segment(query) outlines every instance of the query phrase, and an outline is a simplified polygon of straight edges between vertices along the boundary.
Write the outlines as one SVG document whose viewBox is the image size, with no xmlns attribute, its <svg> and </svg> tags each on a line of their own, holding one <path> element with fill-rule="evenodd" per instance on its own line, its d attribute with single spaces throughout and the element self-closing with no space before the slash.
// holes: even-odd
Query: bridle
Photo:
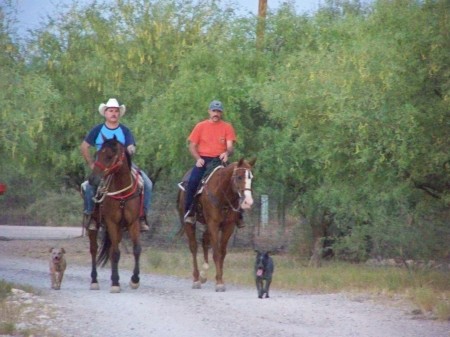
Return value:
<svg viewBox="0 0 450 337">
<path fill-rule="evenodd" d="M 245 177 L 249 179 L 254 178 L 251 172 L 251 168 L 241 167 L 234 167 L 230 179 L 231 184 L 227 188 L 220 191 L 223 197 L 231 210 L 238 213 L 241 209 L 241 205 L 245 197 L 244 194 L 245 191 L 252 191 L 252 189 L 244 186 L 244 188 L 239 188 L 238 180 L 242 177 L 237 175 L 237 171 L 245 170 Z M 218 198 L 209 191 L 208 184 L 209 177 L 204 186 L 204 190 L 207 196 L 211 203 L 217 206 L 220 204 Z M 227 190 L 231 190 L 235 194 L 238 196 L 238 206 L 234 208 L 233 204 L 236 200 L 234 198 L 230 199 L 227 194 Z M 223 165 L 218 167 L 221 169 L 224 169 Z M 214 170 L 212 174 L 219 174 Z"/>
<path fill-rule="evenodd" d="M 99 168 L 103 173 L 103 176 L 106 177 L 118 171 L 123 164 L 125 157 L 125 150 L 122 150 L 122 151 L 120 155 L 116 155 L 115 161 L 109 166 L 107 166 L 102 163 L 97 159 L 94 163 L 94 166 Z"/>
<path fill-rule="evenodd" d="M 102 163 L 97 159 L 94 163 L 94 166 L 100 169 L 103 174 L 103 177 L 98 187 L 96 196 L 94 197 L 96 202 L 102 202 L 106 196 L 110 197 L 114 199 L 122 201 L 135 195 L 138 185 L 138 180 L 136 176 L 133 180 L 133 175 L 130 171 L 131 183 L 130 185 L 120 190 L 109 192 L 110 187 L 114 173 L 118 172 L 122 166 L 125 160 L 127 160 L 125 153 L 125 149 L 122 149 L 121 153 L 116 155 L 115 159 L 111 165 L 107 166 Z M 122 193 L 130 189 L 131 187 L 131 192 L 125 195 L 119 195 Z"/>
<path fill-rule="evenodd" d="M 236 212 L 240 211 L 241 207 L 241 204 L 244 198 L 244 194 L 246 190 L 252 192 L 252 188 L 247 188 L 249 187 L 244 186 L 244 188 L 239 189 L 238 185 L 239 187 L 238 181 L 241 177 L 237 175 L 237 171 L 243 170 L 245 171 L 244 176 L 246 179 L 250 179 L 250 181 L 253 177 L 251 170 L 251 169 L 243 167 L 235 167 L 233 170 L 232 177 L 231 175 L 231 180 L 239 197 L 239 201 L 237 209 L 232 205 L 231 201 L 227 199 L 231 209 Z"/>
<path fill-rule="evenodd" d="M 236 188 L 237 192 L 240 197 L 242 196 L 243 192 L 247 191 L 251 191 L 252 193 L 252 188 L 249 188 L 245 187 L 241 189 L 237 188 L 238 184 L 237 180 L 241 177 L 237 176 L 236 172 L 241 170 L 245 170 L 245 178 L 248 179 L 252 179 L 253 177 L 252 172 L 251 174 L 251 169 L 247 168 L 239 167 L 235 167 L 237 168 L 234 168 L 231 179 L 232 179 L 233 183 Z"/>
</svg>

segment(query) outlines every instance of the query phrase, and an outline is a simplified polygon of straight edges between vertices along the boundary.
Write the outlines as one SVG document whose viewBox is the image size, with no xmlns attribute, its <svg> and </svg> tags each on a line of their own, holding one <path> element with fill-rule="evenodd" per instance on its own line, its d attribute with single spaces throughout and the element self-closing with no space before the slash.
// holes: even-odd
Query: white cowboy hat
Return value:
<svg viewBox="0 0 450 337">
<path fill-rule="evenodd" d="M 119 108 L 120 113 L 120 117 L 122 117 L 125 113 L 126 109 L 125 105 L 121 105 L 119 106 L 118 100 L 114 98 L 110 98 L 106 104 L 102 103 L 99 106 L 99 111 L 100 115 L 104 116 L 105 110 L 108 108 L 112 107 Z"/>
</svg>

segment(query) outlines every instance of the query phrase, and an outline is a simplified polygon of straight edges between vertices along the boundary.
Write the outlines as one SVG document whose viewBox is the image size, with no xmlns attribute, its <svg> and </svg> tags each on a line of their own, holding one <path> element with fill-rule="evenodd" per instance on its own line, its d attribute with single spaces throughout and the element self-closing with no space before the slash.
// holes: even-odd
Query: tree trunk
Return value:
<svg viewBox="0 0 450 337">
<path fill-rule="evenodd" d="M 259 51 L 262 47 L 264 42 L 265 22 L 267 11 L 267 0 L 259 0 L 258 16 L 257 29 L 257 37 L 256 46 Z"/>
</svg>

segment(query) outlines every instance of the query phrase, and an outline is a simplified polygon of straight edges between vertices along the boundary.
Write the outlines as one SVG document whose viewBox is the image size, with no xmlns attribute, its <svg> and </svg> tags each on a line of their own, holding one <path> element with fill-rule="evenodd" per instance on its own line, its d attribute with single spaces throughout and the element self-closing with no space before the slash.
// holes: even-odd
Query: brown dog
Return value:
<svg viewBox="0 0 450 337">
<path fill-rule="evenodd" d="M 51 281 L 51 288 L 56 290 L 60 289 L 63 277 L 66 267 L 66 261 L 64 256 L 65 252 L 64 248 L 50 248 L 49 252 L 51 253 L 51 258 L 49 264 L 50 275 Z"/>
</svg>

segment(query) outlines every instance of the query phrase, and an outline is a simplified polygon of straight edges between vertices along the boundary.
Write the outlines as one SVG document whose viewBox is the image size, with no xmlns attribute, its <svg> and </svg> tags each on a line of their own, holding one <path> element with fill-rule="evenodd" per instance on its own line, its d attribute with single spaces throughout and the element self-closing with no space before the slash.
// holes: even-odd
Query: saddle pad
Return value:
<svg viewBox="0 0 450 337">
<path fill-rule="evenodd" d="M 144 187 L 144 183 L 142 175 L 140 174 L 140 170 L 139 170 L 134 167 L 132 167 L 132 174 L 135 179 L 138 179 L 138 184 L 141 189 L 145 188 Z"/>
</svg>

